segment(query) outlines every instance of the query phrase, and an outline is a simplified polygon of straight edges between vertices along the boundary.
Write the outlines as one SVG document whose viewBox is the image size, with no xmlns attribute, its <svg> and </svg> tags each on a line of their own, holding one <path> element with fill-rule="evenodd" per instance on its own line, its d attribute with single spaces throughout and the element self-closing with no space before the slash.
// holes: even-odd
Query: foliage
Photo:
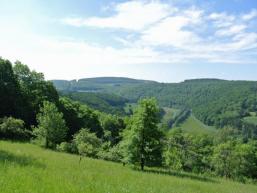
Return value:
<svg viewBox="0 0 257 193">
<path fill-rule="evenodd" d="M 0 117 L 7 117 L 11 116 L 21 118 L 23 113 L 21 108 L 22 106 L 22 101 L 21 90 L 17 79 L 13 71 L 11 62 L 7 60 L 5 60 L 0 57 Z"/>
<path fill-rule="evenodd" d="M 234 175 L 233 172 L 235 165 L 235 160 L 236 158 L 233 151 L 234 149 L 234 145 L 235 145 L 232 141 L 228 141 L 228 142 L 221 144 L 220 144 L 214 148 L 214 151 L 212 159 L 213 165 L 217 174 L 223 176 L 227 177 L 231 177 Z"/>
<path fill-rule="evenodd" d="M 234 178 L 246 177 L 251 178 L 257 178 L 257 145 L 256 141 L 252 141 L 246 144 L 238 144 L 235 146 L 235 150 L 236 164 L 234 169 L 236 170 Z"/>
<path fill-rule="evenodd" d="M 101 113 L 99 116 L 100 122 L 102 127 L 104 131 L 104 141 L 106 141 L 110 142 L 111 146 L 116 145 L 121 139 L 121 133 L 125 128 L 125 124 L 122 118 L 108 114 Z"/>
<path fill-rule="evenodd" d="M 67 136 L 67 139 L 70 140 L 72 139 L 74 134 L 78 132 L 81 128 L 90 128 L 90 131 L 96 133 L 97 137 L 102 138 L 104 134 L 103 130 L 100 123 L 98 115 L 94 110 L 84 105 L 79 104 L 81 103 L 75 102 L 67 98 L 62 97 L 61 99 L 60 97 L 60 109 L 63 114 L 67 124 L 68 128 L 69 128 Z"/>
<path fill-rule="evenodd" d="M 56 148 L 58 151 L 69 153 L 78 153 L 78 150 L 76 144 L 73 142 L 69 143 L 67 142 L 63 142 L 59 144 L 58 144 Z"/>
<path fill-rule="evenodd" d="M 47 148 L 55 148 L 57 144 L 58 144 L 64 141 L 68 130 L 66 126 L 65 122 L 63 118 L 63 114 L 59 112 L 58 111 L 57 107 L 52 103 L 45 101 L 44 103 L 43 101 L 43 106 L 41 107 L 40 112 L 37 117 L 38 123 L 38 127 L 34 129 L 34 134 L 39 142 L 44 146 Z"/>
<path fill-rule="evenodd" d="M 23 104 L 21 105 L 22 109 L 22 113 L 21 117 L 27 124 L 28 125 L 36 125 L 36 116 L 39 112 L 40 108 L 40 106 L 42 106 L 44 101 L 48 101 L 52 102 L 57 105 L 58 105 L 58 99 L 59 97 L 57 92 L 55 88 L 51 82 L 50 81 L 46 81 L 44 80 L 44 76 L 42 73 L 38 73 L 34 71 L 30 71 L 30 70 L 27 65 L 22 64 L 21 62 L 17 61 L 16 63 L 15 61 L 15 65 L 13 68 L 14 73 L 17 78 L 18 81 L 21 89 L 20 93 L 22 97 Z"/>
<path fill-rule="evenodd" d="M 112 146 L 108 143 L 104 143 L 102 146 L 101 150 L 97 153 L 97 157 L 101 159 L 111 161 L 118 162 L 122 162 L 123 158 L 122 150 L 119 144 L 114 146 Z"/>
<path fill-rule="evenodd" d="M 0 138 L 9 139 L 17 139 L 21 140 L 28 139 L 30 135 L 30 133 L 24 126 L 24 121 L 19 119 L 16 119 L 12 117 L 5 117 L 0 120 Z"/>
<path fill-rule="evenodd" d="M 164 153 L 165 163 L 166 166 L 172 169 L 178 170 L 182 170 L 187 171 L 200 173 L 207 172 L 210 170 L 209 162 L 212 151 L 212 141 L 209 136 L 205 135 L 201 135 L 193 137 L 193 136 L 187 133 L 183 133 L 181 129 L 173 129 L 169 134 L 167 140 L 166 149 Z"/>
<path fill-rule="evenodd" d="M 125 115 L 124 107 L 128 101 L 128 100 L 123 97 L 117 96 L 119 95 L 105 93 L 91 92 L 61 92 L 61 96 L 62 95 L 71 99 L 75 101 L 78 101 L 92 108 L 103 112 L 108 113 L 119 115 Z"/>
<path fill-rule="evenodd" d="M 256 155 L 257 149 L 256 142 L 250 142 L 246 144 L 241 143 L 237 141 L 228 141 L 228 142 L 220 144 L 214 148 L 214 154 L 213 152 L 212 162 L 215 170 L 217 174 L 223 176 L 241 180 L 244 180 L 245 177 L 252 178 L 256 178 L 257 174 L 257 153 Z"/>
<path fill-rule="evenodd" d="M 126 129 L 124 133 L 124 138 L 123 145 L 126 150 L 124 156 L 127 161 L 135 164 L 140 163 L 142 171 L 144 169 L 144 165 L 151 166 L 157 166 L 162 164 L 162 151 L 163 145 L 162 143 L 163 133 L 158 129 L 157 124 L 160 122 L 159 117 L 159 109 L 157 105 L 156 100 L 152 99 L 144 99 L 140 101 L 139 100 L 139 104 L 135 112 L 131 118 L 131 122 Z"/>
<path fill-rule="evenodd" d="M 89 129 L 81 129 L 74 137 L 74 141 L 77 147 L 78 151 L 79 154 L 84 156 L 95 157 L 96 157 L 97 154 L 101 145 L 101 140 L 97 138 L 97 136 L 93 133 L 90 132 Z"/>
</svg>

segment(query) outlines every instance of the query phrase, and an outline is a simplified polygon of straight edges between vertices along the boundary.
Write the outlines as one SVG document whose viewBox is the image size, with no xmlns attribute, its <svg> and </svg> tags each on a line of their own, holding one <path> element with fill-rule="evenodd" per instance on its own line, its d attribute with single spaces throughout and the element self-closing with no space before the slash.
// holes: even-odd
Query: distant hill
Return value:
<svg viewBox="0 0 257 193">
<path fill-rule="evenodd" d="M 100 77 L 98 78 L 88 78 L 76 80 L 66 81 L 68 80 L 52 80 L 52 81 L 58 90 L 70 91 L 87 92 L 95 92 L 106 91 L 111 89 L 115 89 L 121 87 L 129 87 L 137 85 L 152 83 L 155 83 L 155 81 L 141 80 L 127 78 L 119 77 Z"/>
<path fill-rule="evenodd" d="M 257 81 L 232 81 L 216 79 L 197 79 L 189 80 L 179 83 L 161 83 L 153 81 L 139 80 L 126 78 L 104 77 L 102 78 L 97 78 L 83 79 L 76 81 L 52 81 L 58 90 L 74 92 L 90 92 L 107 93 L 125 98 L 132 103 L 144 97 L 156 97 L 159 103 L 163 107 L 182 109 L 186 108 L 191 110 L 195 117 L 207 125 L 222 127 L 226 125 L 229 125 L 241 128 L 244 123 L 243 118 L 251 116 L 251 112 L 257 112 Z"/>
</svg>

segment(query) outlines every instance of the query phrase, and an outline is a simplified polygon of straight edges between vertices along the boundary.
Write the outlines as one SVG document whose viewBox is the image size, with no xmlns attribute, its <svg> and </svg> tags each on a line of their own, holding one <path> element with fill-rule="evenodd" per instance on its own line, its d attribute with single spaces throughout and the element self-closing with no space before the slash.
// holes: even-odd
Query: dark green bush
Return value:
<svg viewBox="0 0 257 193">
<path fill-rule="evenodd" d="M 24 140 L 29 139 L 30 135 L 31 134 L 29 130 L 26 130 L 25 126 L 24 128 L 24 121 L 19 119 L 16 119 L 12 117 L 5 117 L 1 119 L 0 120 L 0 138 L 5 139 L 9 139 Z"/>
</svg>

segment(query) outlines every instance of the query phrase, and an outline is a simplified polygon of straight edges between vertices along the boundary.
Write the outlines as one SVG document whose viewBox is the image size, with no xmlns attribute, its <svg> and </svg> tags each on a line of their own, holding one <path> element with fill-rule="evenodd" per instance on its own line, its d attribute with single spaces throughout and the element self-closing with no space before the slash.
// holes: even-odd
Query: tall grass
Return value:
<svg viewBox="0 0 257 193">
<path fill-rule="evenodd" d="M 31 144 L 0 141 L 0 192 L 7 193 L 257 193 L 257 186 L 248 184 L 243 184 L 221 179 L 208 179 L 188 174 L 178 174 L 173 172 L 150 170 L 150 169 L 145 172 L 138 171 L 126 166 L 125 167 L 120 164 L 98 160 L 84 158 L 79 165 L 79 156 L 46 150 Z"/>
</svg>

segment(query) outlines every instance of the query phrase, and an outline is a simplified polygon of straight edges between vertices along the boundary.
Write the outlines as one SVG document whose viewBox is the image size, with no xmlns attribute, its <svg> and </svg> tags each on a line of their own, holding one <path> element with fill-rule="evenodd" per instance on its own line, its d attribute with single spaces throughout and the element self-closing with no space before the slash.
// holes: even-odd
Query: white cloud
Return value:
<svg viewBox="0 0 257 193">
<path fill-rule="evenodd" d="M 64 23 L 75 26 L 89 26 L 103 28 L 117 28 L 129 30 L 134 30 L 136 31 L 141 30 L 148 26 L 173 13 L 176 11 L 176 8 L 171 8 L 169 5 L 155 1 L 147 2 L 149 1 L 130 1 L 119 4 L 116 4 L 114 8 L 115 15 L 108 17 L 93 17 L 84 19 L 80 18 L 67 18 L 63 20 Z"/>
<path fill-rule="evenodd" d="M 185 47 L 183 46 L 195 43 L 199 41 L 199 37 L 191 30 L 185 28 L 198 26 L 202 21 L 202 16 L 203 12 L 202 10 L 198 10 L 194 8 L 183 10 L 182 11 L 173 15 L 165 18 L 151 26 L 141 32 L 141 36 L 137 43 L 142 45 L 163 46 L 172 46 L 178 48 Z"/>
<path fill-rule="evenodd" d="M 235 15 L 224 12 L 205 13 L 205 11 L 197 8 L 198 7 L 184 8 L 180 8 L 163 3 L 160 1 L 129 1 L 127 2 L 114 5 L 114 11 L 116 14 L 110 17 L 94 17 L 82 19 L 78 18 L 65 20 L 68 23 L 77 26 L 92 26 L 102 28 L 113 28 L 135 30 L 139 35 L 137 38 L 133 39 L 121 37 L 115 37 L 115 40 L 128 48 L 134 47 L 141 48 L 158 48 L 161 50 L 167 48 L 172 48 L 166 50 L 176 50 L 176 54 L 182 53 L 188 56 L 202 56 L 201 53 L 212 52 L 233 52 L 242 50 L 253 49 L 257 40 L 255 38 L 256 33 L 252 33 L 246 32 L 248 25 L 245 20 L 254 19 L 256 10 L 253 10 L 249 13 L 242 16 Z M 209 59 L 206 56 L 215 55 L 211 53 L 209 54 L 205 54 L 206 59 Z M 166 51 L 159 51 L 165 54 L 170 54 Z M 194 52 L 193 55 L 188 52 Z M 132 30 L 129 34 L 133 34 Z M 215 57 L 219 57 L 216 53 Z"/>
<path fill-rule="evenodd" d="M 229 15 L 226 13 L 213 13 L 211 14 L 207 17 L 208 19 L 213 21 L 215 26 L 219 28 L 231 26 L 235 20 L 235 16 L 233 15 Z"/>
<path fill-rule="evenodd" d="M 108 17 L 93 17 L 81 19 L 67 19 L 66 23 L 77 26 L 92 26 L 100 28 L 109 28 L 133 30 L 128 32 L 127 37 L 122 37 L 116 36 L 115 40 L 123 45 L 125 48 L 108 54 L 115 56 L 119 55 L 120 57 L 113 60 L 114 64 L 116 59 L 121 63 L 149 63 L 153 62 L 160 63 L 190 63 L 191 60 L 203 60 L 207 62 L 241 63 L 249 61 L 245 53 L 250 50 L 257 49 L 257 33 L 253 32 L 249 32 L 249 24 L 247 21 L 255 18 L 257 13 L 253 10 L 247 14 L 243 15 L 237 15 L 224 12 L 217 12 L 209 13 L 196 7 L 186 8 L 180 8 L 163 3 L 160 1 L 129 1 L 127 2 L 114 5 L 115 15 Z M 137 36 L 130 38 L 134 33 L 136 31 Z M 145 56 L 146 50 L 148 50 Z"/>
<path fill-rule="evenodd" d="M 257 10 L 255 9 L 252 10 L 252 11 L 248 13 L 243 15 L 242 18 L 244 20 L 250 20 L 256 17 L 257 17 Z"/>
<path fill-rule="evenodd" d="M 142 39 L 143 43 L 148 43 L 154 45 L 164 45 L 168 46 L 168 45 L 176 47 L 180 47 L 188 43 L 193 41 L 196 42 L 197 38 L 194 33 L 190 31 L 184 30 L 182 28 L 188 25 L 192 22 L 189 18 L 182 16 L 174 16 L 176 17 L 171 17 L 167 18 L 159 23 L 159 24 L 155 25 L 147 30 L 143 32 Z"/>
<path fill-rule="evenodd" d="M 230 36 L 238 34 L 244 31 L 247 27 L 246 25 L 240 24 L 242 25 L 237 25 L 231 26 L 228 28 L 223 29 L 216 31 L 216 35 L 221 36 Z"/>
<path fill-rule="evenodd" d="M 35 36 L 29 31 L 22 31 L 22 26 L 8 26 L 8 22 L 2 23 L 5 27 L 0 32 L 0 50 L 1 56 L 14 60 L 18 59 L 25 63 L 29 64 L 35 70 L 44 72 L 48 78 L 80 78 L 84 77 L 117 75 L 118 76 L 127 76 L 126 71 L 136 74 L 143 77 L 146 73 L 145 68 L 141 70 L 141 66 L 146 66 L 152 64 L 189 64 L 193 61 L 202 61 L 206 63 L 256 63 L 257 33 L 251 29 L 249 20 L 254 18 L 253 11 L 246 15 L 234 15 L 227 13 L 209 13 L 201 9 L 195 7 L 191 8 L 179 8 L 156 1 L 130 1 L 108 7 L 108 11 L 114 11 L 114 15 L 107 17 L 73 18 L 68 18 L 63 21 L 67 24 L 74 26 L 90 26 L 97 27 L 104 32 L 105 28 L 113 28 L 112 33 L 112 37 L 104 46 L 99 43 L 92 42 L 78 41 L 76 38 L 69 40 L 58 37 L 52 38 L 41 36 Z M 125 33 L 116 33 L 121 29 L 126 30 Z M 116 47 L 117 43 L 122 44 Z M 19 36 L 15 33 L 19 31 Z M 114 41 L 113 44 L 108 42 Z"/>
</svg>

